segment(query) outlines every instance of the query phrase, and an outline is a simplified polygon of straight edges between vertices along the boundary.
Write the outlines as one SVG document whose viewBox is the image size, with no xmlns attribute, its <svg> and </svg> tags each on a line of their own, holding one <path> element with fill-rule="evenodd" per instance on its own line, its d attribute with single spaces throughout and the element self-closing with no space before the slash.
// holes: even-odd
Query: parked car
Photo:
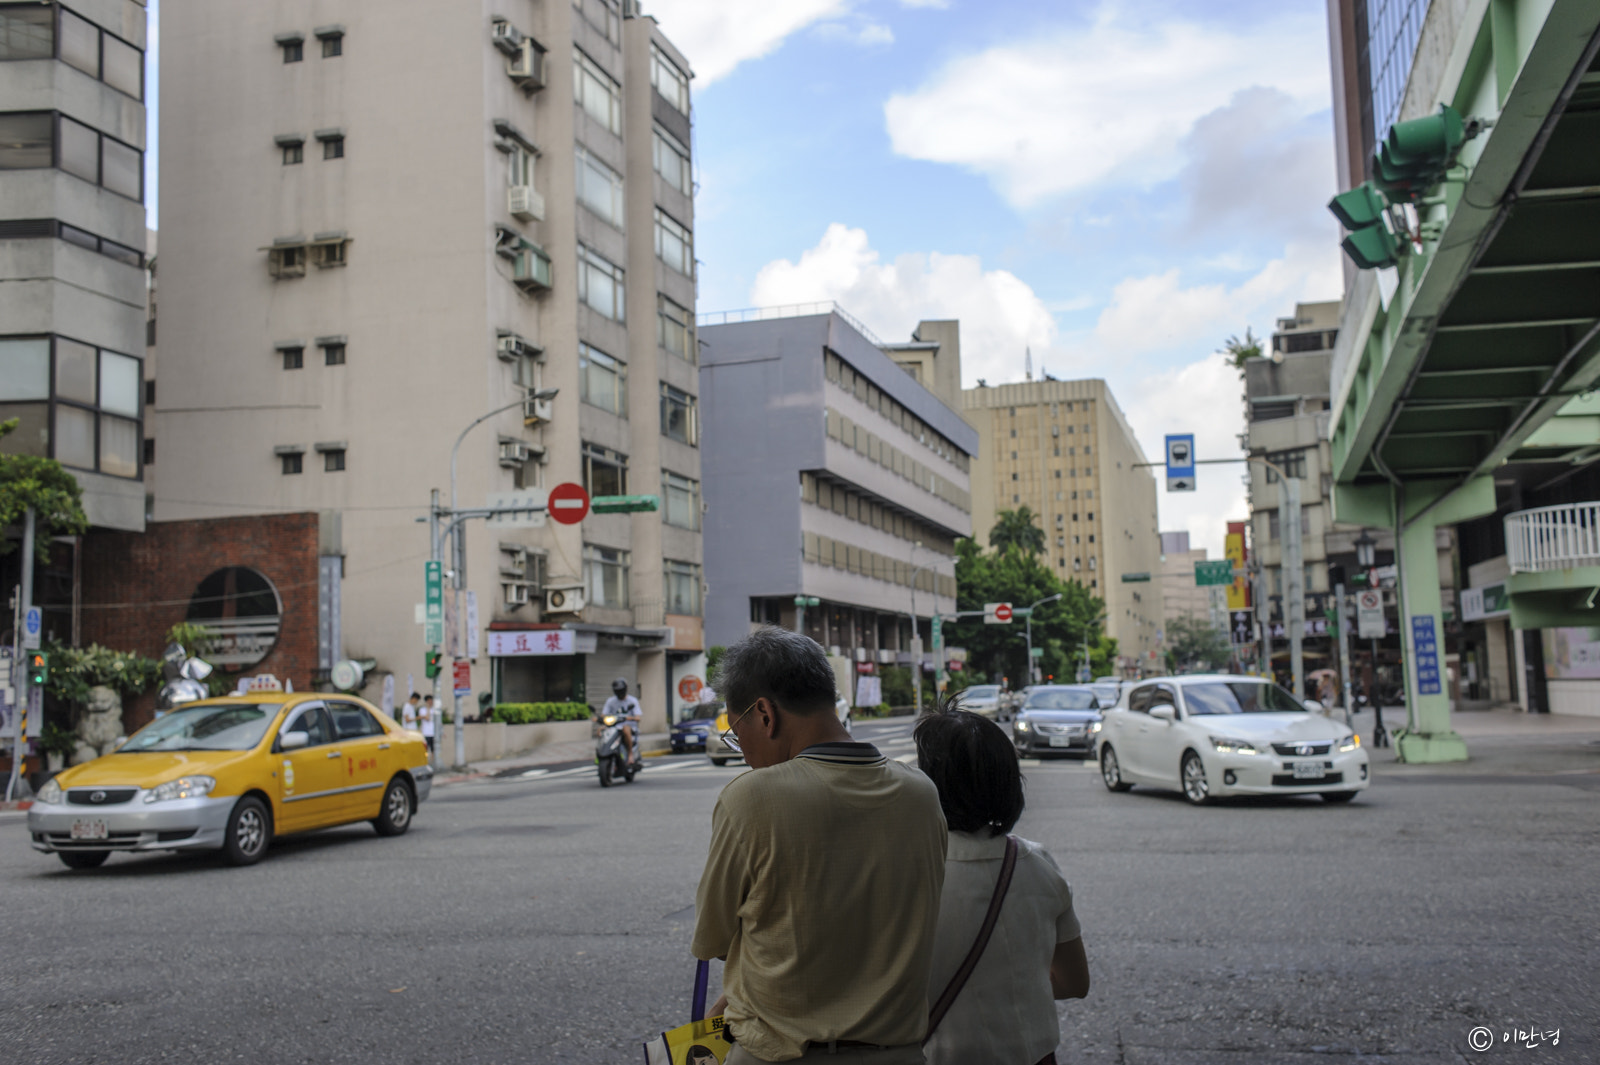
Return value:
<svg viewBox="0 0 1600 1065">
<path fill-rule="evenodd" d="M 113 753 L 64 771 L 43 786 L 27 816 L 33 849 L 56 854 L 71 869 L 101 866 L 113 851 L 135 852 L 220 849 L 233 865 L 248 865 L 260 860 L 275 837 L 368 820 L 382 836 L 402 835 L 431 789 L 433 774 L 423 736 L 404 728 L 361 699 L 344 695 L 263 691 L 184 703 L 135 733 Z"/>
<path fill-rule="evenodd" d="M 960 692 L 959 704 L 962 709 L 994 719 L 999 716 L 1002 705 L 1002 691 L 999 685 L 985 684 L 969 686 Z"/>
<path fill-rule="evenodd" d="M 1013 739 L 1019 754 L 1029 756 L 1050 753 L 1075 753 L 1086 757 L 1094 748 L 1095 740 L 1101 728 L 1100 704 L 1092 688 L 1084 685 L 1042 685 L 1031 687 L 1013 723 Z"/>
<path fill-rule="evenodd" d="M 744 763 L 743 755 L 726 744 L 723 735 L 729 727 L 729 714 L 725 707 L 713 721 L 705 741 L 704 750 L 712 764 L 719 767 L 732 763 Z M 850 705 L 844 698 L 837 698 L 835 705 L 835 712 L 847 733 L 853 734 L 853 723 Z"/>
<path fill-rule="evenodd" d="M 1094 692 L 1102 708 L 1108 708 L 1116 704 L 1119 700 L 1123 685 L 1118 681 L 1102 682 L 1096 681 L 1089 686 Z"/>
<path fill-rule="evenodd" d="M 676 754 L 684 753 L 690 750 L 705 750 L 708 736 L 722 707 L 720 701 L 696 706 L 697 717 L 679 722 L 671 727 L 669 739 L 672 752 Z"/>
<path fill-rule="evenodd" d="M 1097 748 L 1103 781 L 1111 791 L 1125 791 L 1135 784 L 1180 791 L 1195 806 L 1228 795 L 1318 794 L 1331 803 L 1348 802 L 1369 785 L 1369 760 L 1353 730 L 1322 713 L 1314 699 L 1303 702 L 1267 679 L 1236 675 L 1188 675 L 1156 678 L 1129 685 L 1117 707 L 1105 711 Z"/>
</svg>

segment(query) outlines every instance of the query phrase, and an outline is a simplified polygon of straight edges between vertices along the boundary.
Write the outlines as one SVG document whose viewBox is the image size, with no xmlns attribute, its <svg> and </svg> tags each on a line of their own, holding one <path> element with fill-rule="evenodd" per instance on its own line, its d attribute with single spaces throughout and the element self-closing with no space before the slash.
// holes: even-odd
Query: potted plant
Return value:
<svg viewBox="0 0 1600 1065">
<path fill-rule="evenodd" d="M 66 759 L 74 752 L 78 741 L 74 731 L 52 722 L 46 722 L 37 744 L 46 757 L 48 773 L 53 776 L 64 768 Z"/>
</svg>

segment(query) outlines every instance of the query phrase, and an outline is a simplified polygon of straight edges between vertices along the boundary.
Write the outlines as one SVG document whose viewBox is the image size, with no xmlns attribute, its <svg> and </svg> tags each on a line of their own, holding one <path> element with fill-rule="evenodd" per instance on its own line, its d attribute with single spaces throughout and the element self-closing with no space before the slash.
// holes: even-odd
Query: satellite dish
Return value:
<svg viewBox="0 0 1600 1065">
<path fill-rule="evenodd" d="M 333 665 L 330 675 L 330 679 L 334 687 L 342 691 L 354 691 L 362 687 L 364 680 L 364 672 L 362 668 L 357 662 L 350 660 L 340 660 Z"/>
</svg>

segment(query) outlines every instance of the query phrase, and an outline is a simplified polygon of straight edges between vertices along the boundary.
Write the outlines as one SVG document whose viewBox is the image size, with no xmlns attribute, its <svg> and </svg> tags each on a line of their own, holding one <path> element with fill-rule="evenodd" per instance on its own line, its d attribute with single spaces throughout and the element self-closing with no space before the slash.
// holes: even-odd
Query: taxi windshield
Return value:
<svg viewBox="0 0 1600 1065">
<path fill-rule="evenodd" d="M 132 736 L 116 753 L 188 750 L 249 750 L 261 742 L 282 704 L 252 702 L 215 704 L 182 708 L 169 712 Z"/>
</svg>

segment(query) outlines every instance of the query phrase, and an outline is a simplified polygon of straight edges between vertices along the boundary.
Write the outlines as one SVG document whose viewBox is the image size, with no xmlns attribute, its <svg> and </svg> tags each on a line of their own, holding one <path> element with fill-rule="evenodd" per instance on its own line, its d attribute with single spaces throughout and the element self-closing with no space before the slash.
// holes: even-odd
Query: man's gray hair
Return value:
<svg viewBox="0 0 1600 1065">
<path fill-rule="evenodd" d="M 837 697 L 834 673 L 822 648 L 812 639 L 799 633 L 771 626 L 764 626 L 727 648 L 720 663 L 715 687 L 726 701 L 729 713 L 736 715 L 763 696 L 792 713 L 805 714 L 831 710 Z"/>
</svg>

